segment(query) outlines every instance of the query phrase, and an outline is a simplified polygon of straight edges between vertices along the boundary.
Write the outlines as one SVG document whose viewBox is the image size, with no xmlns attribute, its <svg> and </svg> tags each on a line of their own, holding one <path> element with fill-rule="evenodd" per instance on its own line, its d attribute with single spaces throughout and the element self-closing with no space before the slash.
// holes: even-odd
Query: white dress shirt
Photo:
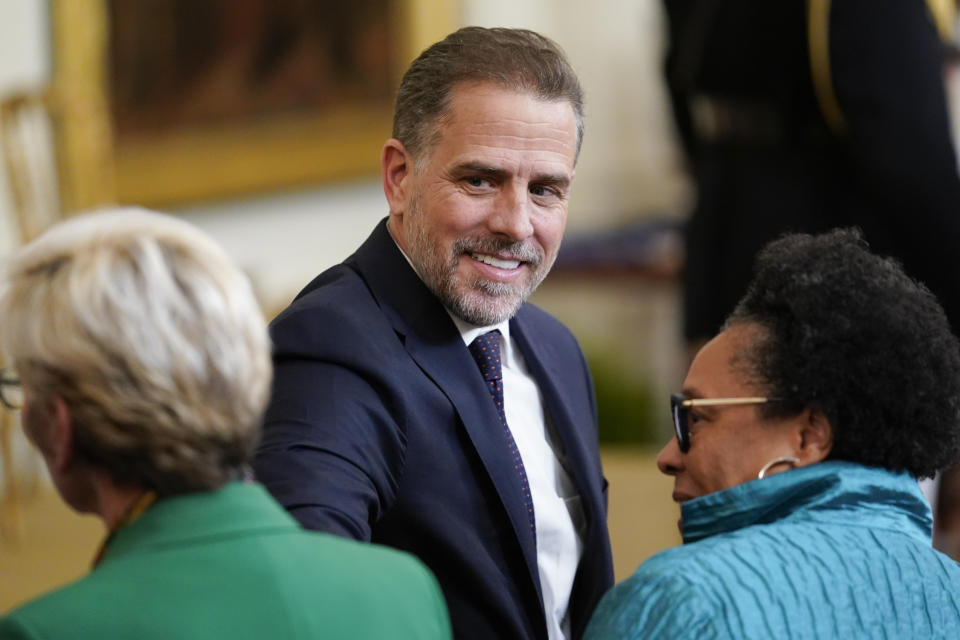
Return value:
<svg viewBox="0 0 960 640">
<path fill-rule="evenodd" d="M 560 449 L 552 429 L 548 424 L 539 387 L 529 372 L 522 354 L 510 336 L 509 321 L 490 327 L 476 327 L 450 314 L 460 332 L 464 342 L 468 346 L 477 336 L 499 328 L 504 396 L 504 407 L 507 423 L 522 458 L 533 501 L 536 531 L 538 570 L 550 640 L 569 639 L 571 634 L 568 606 L 575 576 L 583 550 L 582 536 L 585 520 L 580 495 L 556 453 Z"/>
</svg>

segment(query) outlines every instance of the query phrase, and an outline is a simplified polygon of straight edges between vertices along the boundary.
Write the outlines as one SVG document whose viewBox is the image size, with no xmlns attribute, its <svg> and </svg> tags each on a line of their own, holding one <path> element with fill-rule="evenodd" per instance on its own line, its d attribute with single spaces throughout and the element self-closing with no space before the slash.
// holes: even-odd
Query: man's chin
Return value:
<svg viewBox="0 0 960 640">
<path fill-rule="evenodd" d="M 475 326 L 489 326 L 498 324 L 512 318 L 523 304 L 523 298 L 515 294 L 509 296 L 493 295 L 483 292 L 471 291 L 453 297 L 446 305 L 457 317 Z"/>
</svg>

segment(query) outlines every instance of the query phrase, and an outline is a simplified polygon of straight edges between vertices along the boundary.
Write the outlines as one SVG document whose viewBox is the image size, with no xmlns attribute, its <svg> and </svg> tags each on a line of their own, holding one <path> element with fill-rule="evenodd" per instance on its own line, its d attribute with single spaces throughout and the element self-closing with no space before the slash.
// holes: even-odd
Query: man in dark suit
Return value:
<svg viewBox="0 0 960 640">
<path fill-rule="evenodd" d="M 273 323 L 275 383 L 255 468 L 258 477 L 304 526 L 414 552 L 436 573 L 447 600 L 457 638 L 579 638 L 594 606 L 613 580 L 606 520 L 606 493 L 596 443 L 596 408 L 590 376 L 575 339 L 559 322 L 524 301 L 552 267 L 565 227 L 569 191 L 582 135 L 582 91 L 565 57 L 551 40 L 524 30 L 464 28 L 427 49 L 406 72 L 397 96 L 393 136 L 382 149 L 382 178 L 390 214 L 351 258 L 318 276 Z"/>
</svg>

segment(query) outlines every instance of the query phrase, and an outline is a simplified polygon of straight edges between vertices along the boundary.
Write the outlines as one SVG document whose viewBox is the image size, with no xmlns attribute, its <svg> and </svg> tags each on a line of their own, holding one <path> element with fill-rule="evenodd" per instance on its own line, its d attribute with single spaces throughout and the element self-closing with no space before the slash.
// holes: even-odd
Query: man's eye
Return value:
<svg viewBox="0 0 960 640">
<path fill-rule="evenodd" d="M 466 183 L 471 187 L 480 188 L 485 187 L 489 185 L 489 181 L 487 178 L 479 176 L 472 176 L 465 179 Z"/>
<path fill-rule="evenodd" d="M 557 190 L 551 187 L 546 186 L 542 185 L 532 185 L 530 188 L 530 194 L 537 196 L 554 196 L 558 195 Z"/>
</svg>

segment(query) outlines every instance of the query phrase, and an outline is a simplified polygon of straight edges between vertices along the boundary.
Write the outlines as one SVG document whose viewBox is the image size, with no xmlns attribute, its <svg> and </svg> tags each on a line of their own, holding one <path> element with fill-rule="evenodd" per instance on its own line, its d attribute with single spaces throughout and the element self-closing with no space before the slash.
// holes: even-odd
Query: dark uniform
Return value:
<svg viewBox="0 0 960 640">
<path fill-rule="evenodd" d="M 874 251 L 899 256 L 912 276 L 926 283 L 939 297 L 956 330 L 960 325 L 960 280 L 956 255 L 960 250 L 960 180 L 951 140 L 943 79 L 944 46 L 925 0 L 665 0 L 672 43 L 667 60 L 667 79 L 680 130 L 698 187 L 698 200 L 686 231 L 687 262 L 684 279 L 686 337 L 691 341 L 712 337 L 745 290 L 754 256 L 767 241 L 787 231 L 817 232 L 838 226 L 860 225 Z"/>
<path fill-rule="evenodd" d="M 691 344 L 713 336 L 746 288 L 754 255 L 768 241 L 786 231 L 815 232 L 838 226 L 858 225 L 876 252 L 899 256 L 909 274 L 923 282 L 938 296 L 955 330 L 960 335 L 960 186 L 943 82 L 945 17 L 937 24 L 925 0 L 665 0 L 672 44 L 667 59 L 667 79 L 679 129 L 698 187 L 698 200 L 687 227 L 684 284 L 684 332 Z M 960 559 L 960 466 L 942 475 L 934 538 L 939 548 Z"/>
</svg>

